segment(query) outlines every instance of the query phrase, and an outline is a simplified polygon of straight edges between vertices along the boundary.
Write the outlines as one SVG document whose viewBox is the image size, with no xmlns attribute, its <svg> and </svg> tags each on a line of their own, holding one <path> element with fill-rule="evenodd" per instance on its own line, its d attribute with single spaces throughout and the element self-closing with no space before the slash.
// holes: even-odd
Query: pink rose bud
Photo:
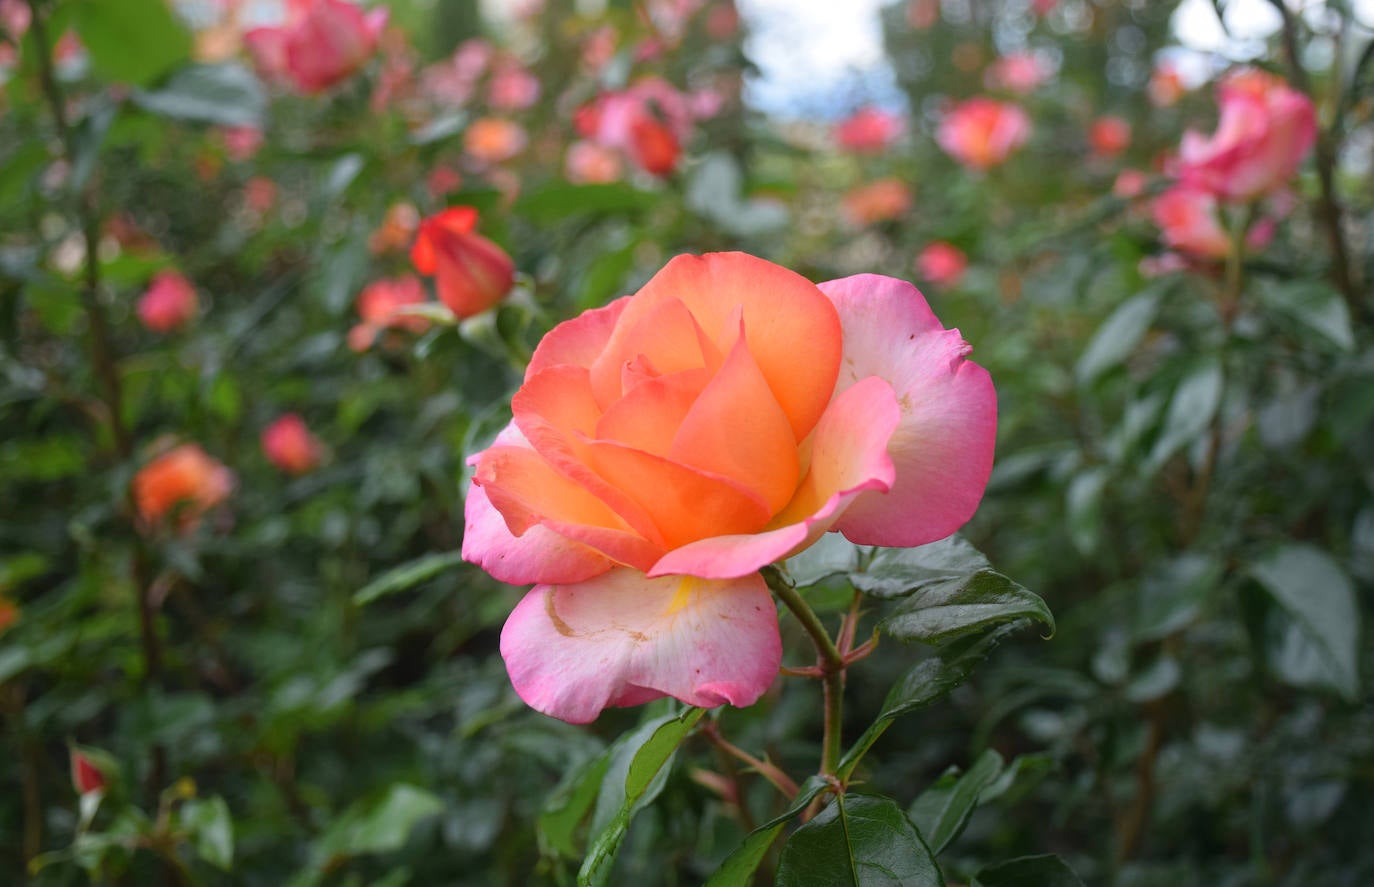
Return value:
<svg viewBox="0 0 1374 887">
<path fill-rule="evenodd" d="M 261 444 L 264 454 L 273 465 L 284 472 L 297 475 L 307 473 L 319 466 L 323 453 L 323 447 L 309 430 L 304 421 L 298 414 L 288 413 L 275 420 L 261 433 Z"/>
<path fill-rule="evenodd" d="M 303 94 L 317 94 L 346 79 L 356 72 L 373 55 L 389 14 L 387 8 L 379 7 L 366 12 L 347 0 L 295 0 L 287 4 L 287 20 L 279 27 L 257 27 L 244 34 L 244 41 L 260 73 L 269 80 L 287 83 Z"/>
<path fill-rule="evenodd" d="M 944 328 L 915 286 L 893 278 L 863 274 L 817 285 L 784 268 L 740 252 L 675 257 L 636 293 L 554 327 L 537 347 L 512 402 L 512 420 L 489 448 L 471 458 L 475 475 L 467 496 L 462 555 L 504 582 L 533 585 L 501 630 L 500 649 L 516 693 L 535 709 L 570 722 L 590 722 L 606 707 L 639 705 L 669 695 L 691 706 L 752 705 L 777 677 L 782 653 L 777 611 L 760 569 L 807 548 L 832 530 L 861 545 L 913 546 L 947 537 L 974 514 L 990 475 L 996 431 L 996 398 L 988 372 L 966 359 L 971 350 L 958 331 Z"/>
<path fill-rule="evenodd" d="M 872 107 L 863 107 L 835 126 L 834 139 L 841 150 L 857 154 L 879 154 L 888 149 L 901 134 L 902 120 L 900 116 Z"/>
<path fill-rule="evenodd" d="M 1115 157 L 1123 152 L 1129 147 L 1132 133 L 1130 124 L 1124 119 L 1114 116 L 1104 116 L 1093 121 L 1089 130 L 1089 143 L 1094 153 L 1102 157 L 1109 158 Z"/>
<path fill-rule="evenodd" d="M 144 326 L 153 332 L 168 333 L 183 327 L 195 316 L 198 310 L 198 301 L 195 289 L 185 277 L 176 271 L 167 270 L 157 273 L 137 304 L 137 314 Z"/>
<path fill-rule="evenodd" d="M 1000 58 L 989 67 L 985 79 L 985 84 L 991 89 L 1001 89 L 1020 95 L 1025 95 L 1031 93 L 1047 80 L 1054 71 L 1049 64 L 1034 53 L 1024 52 L 1013 54 Z"/>
<path fill-rule="evenodd" d="M 1316 119 L 1311 99 L 1288 86 L 1281 78 L 1254 68 L 1229 76 L 1220 86 L 1220 116 L 1216 132 L 1209 138 L 1192 130 L 1184 134 L 1179 153 L 1179 176 L 1186 184 L 1209 191 L 1224 200 L 1239 202 L 1253 201 L 1287 185 L 1316 141 Z"/>
<path fill-rule="evenodd" d="M 1171 248 L 1199 258 L 1219 259 L 1228 256 L 1232 250 L 1232 243 L 1220 221 L 1216 198 L 1208 192 L 1178 185 L 1155 198 L 1151 205 L 1152 215 L 1162 234 L 1164 243 Z"/>
<path fill-rule="evenodd" d="M 424 304 L 426 299 L 421 281 L 411 274 L 399 278 L 379 280 L 368 285 L 359 295 L 357 309 L 362 322 L 351 329 L 348 335 L 348 344 L 354 351 L 365 351 L 371 346 L 379 333 L 388 327 L 421 334 L 429 328 L 431 322 L 422 316 L 400 313 L 406 307 Z"/>
<path fill-rule="evenodd" d="M 1148 181 L 1147 175 L 1139 170 L 1129 169 L 1120 172 L 1113 183 L 1113 195 L 1125 199 L 1130 199 L 1138 196 L 1144 191 Z"/>
<path fill-rule="evenodd" d="M 106 777 L 87 755 L 73 747 L 70 752 L 70 766 L 72 782 L 76 791 L 81 795 L 103 790 L 106 786 Z"/>
<path fill-rule="evenodd" d="M 942 148 L 961 164 L 974 169 L 983 170 L 1004 163 L 1011 154 L 1028 140 L 1031 130 L 1030 120 L 1023 110 L 1014 104 L 978 97 L 959 103 L 946 114 L 937 131 L 937 141 Z"/>
<path fill-rule="evenodd" d="M 967 257 L 963 251 L 948 242 L 938 241 L 928 245 L 916 258 L 916 270 L 920 278 L 937 285 L 946 286 L 956 286 L 967 268 Z"/>
<path fill-rule="evenodd" d="M 411 253 L 412 264 L 420 274 L 435 277 L 439 299 L 459 318 L 469 317 L 493 307 L 509 293 L 514 281 L 514 263 L 508 254 L 496 244 L 475 232 L 479 214 L 472 207 L 458 206 L 423 219 Z"/>
</svg>

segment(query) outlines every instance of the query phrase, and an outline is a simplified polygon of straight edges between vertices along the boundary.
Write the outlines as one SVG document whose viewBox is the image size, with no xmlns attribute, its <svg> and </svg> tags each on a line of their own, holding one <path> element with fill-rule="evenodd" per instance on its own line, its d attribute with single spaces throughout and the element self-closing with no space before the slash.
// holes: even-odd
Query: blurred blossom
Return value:
<svg viewBox="0 0 1374 887">
<path fill-rule="evenodd" d="M 708 87 L 692 91 L 687 97 L 688 108 L 691 115 L 695 120 L 705 120 L 715 117 L 725 105 L 725 98 L 719 90 Z"/>
<path fill-rule="evenodd" d="M 258 152 L 264 141 L 264 134 L 262 130 L 256 127 L 248 126 L 223 127 L 218 130 L 219 136 L 230 159 L 237 162 L 242 162 L 252 158 Z"/>
<path fill-rule="evenodd" d="M 424 317 L 396 312 L 408 307 L 423 304 L 427 301 L 421 281 L 412 274 L 397 278 L 378 280 L 365 287 L 358 297 L 357 308 L 361 321 L 351 329 L 348 335 L 348 344 L 352 350 L 361 352 L 370 348 L 378 334 L 387 328 L 403 330 L 417 334 L 425 332 L 430 327 L 430 321 Z"/>
<path fill-rule="evenodd" d="M 245 182 L 244 189 L 244 202 L 249 210 L 259 215 L 263 215 L 270 211 L 276 202 L 277 194 L 277 186 L 273 180 L 264 176 L 254 176 Z"/>
<path fill-rule="evenodd" d="M 431 197 L 438 199 L 459 189 L 462 183 L 462 175 L 450 165 L 440 164 L 431 170 L 426 180 L 426 185 Z"/>
<path fill-rule="evenodd" d="M 937 134 L 937 141 L 942 148 L 963 165 L 980 170 L 1000 165 L 1018 148 L 1026 142 L 1031 132 L 1031 123 L 1024 111 L 1014 104 L 978 97 L 959 103 L 949 111 L 941 122 Z"/>
<path fill-rule="evenodd" d="M 1312 101 L 1305 95 L 1289 87 L 1283 79 L 1258 69 L 1247 69 L 1227 77 L 1219 88 L 1220 115 L 1217 130 L 1210 138 L 1191 130 L 1184 134 L 1179 153 L 1179 176 L 1182 181 L 1230 201 L 1249 202 L 1287 185 L 1316 141 L 1316 120 Z"/>
<path fill-rule="evenodd" d="M 708 36 L 717 41 L 724 41 L 734 36 L 739 28 L 740 18 L 733 0 L 719 0 L 708 9 L 705 20 L 705 26 Z"/>
<path fill-rule="evenodd" d="M 985 85 L 992 89 L 1003 89 L 1022 96 L 1031 93 L 1046 81 L 1052 73 L 1052 68 L 1047 62 L 1033 52 L 1020 52 L 999 58 L 988 69 L 985 76 Z"/>
<path fill-rule="evenodd" d="M 935 25 L 940 19 L 940 0 L 909 0 L 905 11 L 907 24 L 915 30 L 926 30 Z"/>
<path fill-rule="evenodd" d="M 372 232 L 369 238 L 369 248 L 372 253 L 379 254 L 406 249 L 410 243 L 418 227 L 420 219 L 418 211 L 411 203 L 403 201 L 390 205 L 380 226 Z"/>
<path fill-rule="evenodd" d="M 464 132 L 463 145 L 467 155 L 484 165 L 493 165 L 513 158 L 523 150 L 527 142 L 525 130 L 518 123 L 502 118 L 485 117 L 473 121 Z"/>
<path fill-rule="evenodd" d="M 18 621 L 20 614 L 19 608 L 15 603 L 0 595 L 0 634 L 3 633 Z"/>
<path fill-rule="evenodd" d="M 488 85 L 488 102 L 494 109 L 508 111 L 525 109 L 533 105 L 539 97 L 541 87 L 537 78 L 517 62 L 509 62 L 502 65 L 495 70 Z"/>
<path fill-rule="evenodd" d="M 833 135 L 836 143 L 843 151 L 859 154 L 878 154 L 887 150 L 902 132 L 902 117 L 871 106 L 866 106 L 859 109 L 835 126 Z"/>
<path fill-rule="evenodd" d="M 514 281 L 514 262 L 501 247 L 477 233 L 478 212 L 471 207 L 459 206 L 450 208 L 423 220 L 411 253 L 412 264 L 421 274 L 435 277 L 438 297 L 458 318 L 470 317 L 493 307 L 509 293 Z"/>
<path fill-rule="evenodd" d="M 1168 247 L 1198 258 L 1218 259 L 1227 257 L 1231 253 L 1232 243 L 1221 222 L 1216 198 L 1210 193 L 1179 184 L 1155 198 L 1151 205 L 1153 219 L 1161 231 L 1163 241 Z"/>
<path fill-rule="evenodd" d="M 936 285 L 947 286 L 955 286 L 962 278 L 968 263 L 966 254 L 956 246 L 944 241 L 937 241 L 928 245 L 917 257 L 915 261 L 916 272 L 921 279 Z"/>
<path fill-rule="evenodd" d="M 463 42 L 449 58 L 426 67 L 421 73 L 421 90 L 430 100 L 444 104 L 461 106 L 471 98 L 478 82 L 490 63 L 494 54 L 491 44 L 484 40 L 475 38 Z"/>
<path fill-rule="evenodd" d="M 156 274 L 137 304 L 137 315 L 145 328 L 158 333 L 168 333 L 183 327 L 195 316 L 198 310 L 197 294 L 192 284 L 179 272 L 172 270 L 164 270 Z"/>
<path fill-rule="evenodd" d="M 303 94 L 317 94 L 346 79 L 356 72 L 373 54 L 390 11 L 384 6 L 365 11 L 347 0 L 296 0 L 287 5 L 287 19 L 281 26 L 253 28 L 244 35 L 244 41 L 261 75 L 270 81 L 288 84 Z"/>
<path fill-rule="evenodd" d="M 104 233 L 115 240 L 120 250 L 137 255 L 147 255 L 157 252 L 158 248 L 156 240 L 144 230 L 128 212 L 118 212 L 106 222 Z"/>
<path fill-rule="evenodd" d="M 610 25 L 604 25 L 590 32 L 582 44 L 581 57 L 583 65 L 593 74 L 599 74 L 614 56 L 616 50 L 617 36 L 615 28 Z"/>
<path fill-rule="evenodd" d="M 856 225 L 861 226 L 894 219 L 903 215 L 911 208 L 913 201 L 911 190 L 903 181 L 895 178 L 884 178 L 853 189 L 844 196 L 842 203 L 845 216 Z"/>
<path fill-rule="evenodd" d="M 1139 196 L 1145 189 L 1148 183 L 1148 177 L 1143 171 L 1132 169 L 1120 171 L 1113 184 L 1113 195 L 1125 199 L 1129 199 Z"/>
<path fill-rule="evenodd" d="M 18 43 L 27 32 L 31 23 L 31 9 L 26 0 L 0 0 L 0 25 L 14 42 Z"/>
<path fill-rule="evenodd" d="M 578 111 L 573 122 L 580 133 L 604 146 L 622 150 L 638 168 L 657 176 L 666 176 L 675 170 L 684 145 L 690 137 L 694 119 L 691 103 L 685 95 L 660 78 L 650 77 L 641 80 L 628 89 L 604 94 Z"/>
<path fill-rule="evenodd" d="M 394 107 L 403 100 L 413 96 L 415 84 L 415 62 L 409 47 L 404 44 L 393 46 L 397 41 L 388 40 L 384 33 L 382 60 L 369 101 L 369 107 L 375 114 Z"/>
<path fill-rule="evenodd" d="M 1057 5 L 1058 0 L 1032 0 L 1032 7 L 1038 15 L 1045 16 L 1054 10 Z"/>
<path fill-rule="evenodd" d="M 165 452 L 150 461 L 135 474 L 132 481 L 132 495 L 137 514 L 146 527 L 154 527 L 175 510 L 178 514 L 177 530 L 188 533 L 195 528 L 204 514 L 227 498 L 234 488 L 234 476 L 223 464 L 211 457 L 197 444 L 183 444 Z"/>
<path fill-rule="evenodd" d="M 1103 116 L 1094 120 L 1089 129 L 1089 142 L 1093 152 L 1101 157 L 1112 158 L 1124 152 L 1130 145 L 1132 132 L 1130 124 L 1122 118 L 1115 116 Z"/>
<path fill-rule="evenodd" d="M 1177 67 L 1166 59 L 1156 64 L 1147 87 L 1147 94 L 1151 103 L 1157 107 L 1168 107 L 1176 103 L 1182 96 L 1186 90 L 1182 76 Z"/>
<path fill-rule="evenodd" d="M 314 470 L 321 462 L 323 455 L 323 447 L 319 441 L 309 430 L 301 416 L 295 413 L 288 413 L 281 416 L 264 429 L 261 435 L 261 446 L 265 456 L 275 467 L 286 473 L 300 475 Z"/>
<path fill-rule="evenodd" d="M 105 776 L 96 764 L 84 753 L 73 747 L 70 751 L 70 768 L 72 783 L 78 794 L 83 795 L 102 790 L 106 787 L 106 780 Z"/>
<path fill-rule="evenodd" d="M 615 151 L 590 141 L 578 140 L 569 145 L 565 162 L 565 172 L 569 181 L 578 184 L 588 184 L 607 183 L 617 181 L 624 175 L 620 155 Z"/>
</svg>

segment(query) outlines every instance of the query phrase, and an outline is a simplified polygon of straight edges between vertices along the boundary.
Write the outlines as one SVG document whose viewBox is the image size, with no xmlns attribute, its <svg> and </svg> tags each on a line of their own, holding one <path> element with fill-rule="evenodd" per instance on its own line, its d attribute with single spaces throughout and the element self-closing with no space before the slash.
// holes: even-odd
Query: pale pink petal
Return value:
<svg viewBox="0 0 1374 887">
<path fill-rule="evenodd" d="M 918 290 L 907 282 L 876 275 L 859 275 L 821 284 L 820 289 L 833 300 L 843 322 L 844 348 L 837 393 L 871 375 L 886 379 L 896 392 L 902 418 L 887 447 L 896 468 L 896 481 L 888 493 L 871 492 L 855 500 L 835 526 L 855 543 L 904 547 L 924 544 L 952 534 L 972 516 L 982 497 L 991 470 L 996 433 L 996 397 L 989 374 L 983 368 L 965 359 L 971 349 L 956 330 L 944 330 Z"/>
<path fill-rule="evenodd" d="M 808 547 L 839 521 L 851 504 L 865 495 L 880 495 L 892 487 L 895 467 L 888 453 L 889 441 L 902 416 L 892 387 L 879 377 L 870 377 L 841 391 L 822 416 L 811 439 L 810 469 L 791 503 L 771 521 L 774 528 L 757 534 L 720 535 L 690 543 L 667 553 L 649 570 L 651 576 L 683 574 L 719 579 L 742 576 Z"/>
<path fill-rule="evenodd" d="M 534 526 L 518 537 L 511 534 L 504 520 L 491 504 L 482 487 L 471 485 L 465 504 L 465 528 L 462 546 L 462 558 L 479 566 L 499 581 L 517 585 L 533 583 L 576 582 L 602 574 L 614 566 L 609 559 L 588 547 L 558 534 L 544 526 Z"/>
<path fill-rule="evenodd" d="M 618 569 L 577 584 L 539 585 L 523 598 L 505 624 L 499 645 L 515 690 L 528 705 L 544 713 L 572 723 L 589 723 L 606 707 L 638 704 L 668 695 L 694 706 L 711 707 L 727 703 L 740 707 L 754 703 L 776 677 L 782 657 L 776 610 L 762 577 L 757 574 L 723 582 L 690 577 L 648 578 L 636 569 Z"/>
</svg>

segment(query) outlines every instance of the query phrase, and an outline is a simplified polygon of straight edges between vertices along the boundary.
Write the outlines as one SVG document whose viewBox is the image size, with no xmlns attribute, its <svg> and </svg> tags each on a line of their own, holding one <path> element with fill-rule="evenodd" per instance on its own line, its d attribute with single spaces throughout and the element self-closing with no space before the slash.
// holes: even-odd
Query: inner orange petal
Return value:
<svg viewBox="0 0 1374 887">
<path fill-rule="evenodd" d="M 692 409 L 694 403 L 710 380 L 708 370 L 698 369 L 644 379 L 607 410 L 597 424 L 595 438 L 617 442 L 660 456 L 668 456 L 677 430 Z"/>
<path fill-rule="evenodd" d="M 708 341 L 690 312 L 677 298 L 668 297 L 643 300 L 635 297 L 627 308 L 601 355 L 591 366 L 591 380 L 597 403 L 606 409 L 625 392 L 623 367 L 641 357 L 660 375 L 708 366 L 708 355 L 703 352 L 703 342 Z"/>
</svg>

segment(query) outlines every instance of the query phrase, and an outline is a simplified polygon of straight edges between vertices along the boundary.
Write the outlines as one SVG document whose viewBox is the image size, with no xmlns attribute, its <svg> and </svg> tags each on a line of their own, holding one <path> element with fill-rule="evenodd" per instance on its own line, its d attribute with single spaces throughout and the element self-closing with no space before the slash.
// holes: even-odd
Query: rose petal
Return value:
<svg viewBox="0 0 1374 887">
<path fill-rule="evenodd" d="M 465 505 L 465 528 L 462 546 L 462 558 L 479 566 L 497 580 L 516 585 L 533 583 L 578 582 L 604 573 L 614 565 L 602 554 L 562 536 L 543 526 L 532 526 L 520 537 L 511 534 L 503 517 L 491 504 L 482 487 L 473 484 L 469 489 Z"/>
<path fill-rule="evenodd" d="M 627 391 L 624 368 L 637 360 L 645 361 L 656 373 L 661 375 L 709 366 L 708 357 L 713 355 L 715 349 L 686 306 L 676 298 L 663 298 L 638 311 L 623 315 L 602 353 L 590 367 L 592 388 L 597 402 L 603 409 L 608 408 Z"/>
<path fill-rule="evenodd" d="M 618 569 L 581 583 L 537 586 L 518 604 L 502 631 L 500 646 L 514 688 L 523 700 L 537 710 L 572 723 L 589 723 L 607 706 L 639 704 L 666 694 L 694 706 L 751 705 L 768 688 L 778 671 L 782 656 L 776 609 L 759 574 L 724 582 L 688 577 L 649 579 L 636 570 Z"/>
<path fill-rule="evenodd" d="M 738 326 L 731 321 L 740 308 L 748 334 L 749 349 L 780 406 L 788 416 L 797 441 L 809 434 L 830 400 L 841 354 L 841 330 L 832 306 L 820 294 L 814 284 L 790 270 L 742 253 L 717 253 L 700 256 L 682 255 L 675 257 L 639 291 L 621 319 L 621 325 L 635 322 L 663 299 L 680 299 L 722 353 L 727 353 L 737 337 Z"/>
<path fill-rule="evenodd" d="M 553 366 L 567 365 L 589 368 L 603 352 L 621 314 L 628 303 L 628 297 L 623 297 L 601 308 L 585 311 L 577 317 L 559 324 L 543 337 L 533 353 L 525 374 L 526 380 Z"/>
<path fill-rule="evenodd" d="M 903 417 L 887 447 L 896 467 L 896 482 L 887 494 L 870 493 L 857 499 L 846 511 L 836 527 L 855 543 L 891 546 L 915 546 L 941 539 L 956 531 L 975 513 L 991 471 L 996 434 L 996 397 L 990 377 L 984 368 L 964 359 L 971 349 L 956 330 L 944 330 L 918 290 L 907 282 L 876 275 L 859 275 L 821 284 L 820 289 L 834 301 L 844 325 L 844 360 L 836 391 L 841 391 L 867 376 L 886 378 L 896 393 Z"/>
<path fill-rule="evenodd" d="M 646 379 L 610 407 L 597 423 L 596 434 L 597 439 L 614 441 L 664 457 L 669 456 L 675 434 L 709 380 L 707 370 L 697 369 Z"/>
<path fill-rule="evenodd" d="M 812 440 L 810 468 L 793 501 L 769 525 L 777 528 L 755 534 L 718 535 L 669 551 L 649 570 L 649 575 L 685 574 L 719 579 L 742 576 L 808 547 L 839 521 L 851 504 L 865 494 L 878 495 L 892 487 L 895 468 L 888 454 L 888 442 L 900 420 L 900 409 L 893 389 L 881 378 L 871 377 L 851 386 L 837 396 L 818 424 Z"/>
</svg>

